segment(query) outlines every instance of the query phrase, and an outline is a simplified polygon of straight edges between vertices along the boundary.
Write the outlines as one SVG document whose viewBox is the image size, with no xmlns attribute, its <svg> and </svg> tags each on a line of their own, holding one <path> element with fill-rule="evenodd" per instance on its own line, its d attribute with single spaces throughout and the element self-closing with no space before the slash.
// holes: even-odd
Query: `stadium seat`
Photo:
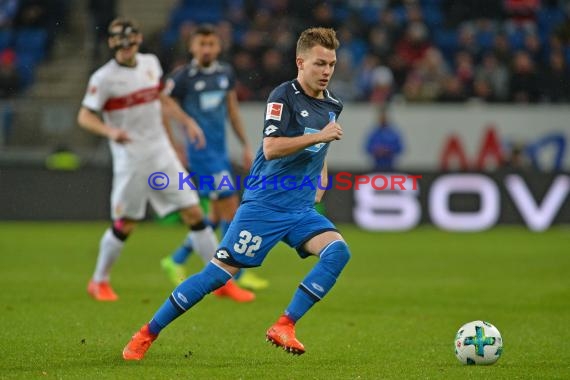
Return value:
<svg viewBox="0 0 570 380">
<path fill-rule="evenodd" d="M 11 30 L 0 30 L 0 51 L 1 51 L 11 46 L 13 39 L 13 34 Z"/>
<path fill-rule="evenodd" d="M 44 59 L 46 54 L 47 40 L 47 33 L 44 29 L 34 28 L 29 29 L 24 29 L 16 31 L 15 35 L 14 46 L 17 54 L 19 55 L 23 54 L 33 58 L 37 64 Z"/>
<path fill-rule="evenodd" d="M 28 52 L 23 52 L 18 54 L 17 55 L 16 64 L 16 68 L 21 78 L 23 88 L 27 88 L 34 82 L 35 76 L 35 71 L 37 62 L 34 53 Z"/>
</svg>

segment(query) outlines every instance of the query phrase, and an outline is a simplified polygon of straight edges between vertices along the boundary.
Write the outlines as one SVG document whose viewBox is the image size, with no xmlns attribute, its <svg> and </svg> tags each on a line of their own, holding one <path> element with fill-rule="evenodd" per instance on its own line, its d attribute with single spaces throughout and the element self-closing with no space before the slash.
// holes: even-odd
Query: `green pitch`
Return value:
<svg viewBox="0 0 570 380">
<path fill-rule="evenodd" d="M 271 280 L 271 288 L 259 293 L 254 304 L 240 305 L 211 296 L 166 329 L 142 362 L 123 362 L 121 352 L 133 332 L 146 322 L 172 289 L 160 270 L 159 260 L 178 245 L 185 233 L 183 226 L 159 226 L 152 223 L 142 224 L 131 238 L 113 273 L 113 285 L 121 298 L 118 303 L 102 304 L 88 299 L 85 289 L 96 258 L 98 241 L 107 223 L 0 223 L 0 378 L 127 379 L 155 378 L 234 379 L 480 379 L 566 378 L 570 377 L 570 230 L 561 227 L 544 233 L 531 233 L 521 228 L 501 228 L 478 234 L 451 234 L 425 228 L 406 233 L 368 233 L 344 225 L 342 229 L 354 256 L 331 294 L 298 323 L 297 334 L 308 350 L 302 357 L 293 357 L 265 342 L 264 333 L 287 305 L 292 293 L 314 260 L 300 260 L 286 245 L 277 246 L 257 273 Z M 488 320 L 500 329 L 505 343 L 503 357 L 492 367 L 470 367 L 461 365 L 454 356 L 453 341 L 457 329 L 466 322 L 478 319 Z M 191 259 L 190 270 L 200 268 L 197 257 Z"/>
</svg>

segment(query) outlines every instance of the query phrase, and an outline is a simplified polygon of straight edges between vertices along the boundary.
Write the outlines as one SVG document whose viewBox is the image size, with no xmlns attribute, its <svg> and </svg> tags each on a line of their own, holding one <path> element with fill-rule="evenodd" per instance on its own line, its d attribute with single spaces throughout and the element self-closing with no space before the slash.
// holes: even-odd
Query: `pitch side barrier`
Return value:
<svg viewBox="0 0 570 380">
<path fill-rule="evenodd" d="M 414 175 L 422 175 L 415 190 L 409 183 L 405 190 L 375 190 L 371 185 L 361 185 L 358 190 L 340 191 L 334 188 L 328 190 L 324 199 L 328 215 L 336 222 L 354 223 L 364 229 L 375 231 L 405 231 L 427 223 L 447 231 L 482 231 L 501 224 L 520 225 L 534 231 L 543 231 L 555 225 L 570 224 L 570 173 L 510 172 L 501 172 L 492 173 L 472 172 L 413 172 Z M 387 177 L 407 175 L 407 173 L 381 173 Z M 360 173 L 370 176 L 379 173 Z"/>
<path fill-rule="evenodd" d="M 324 199 L 327 215 L 337 223 L 354 223 L 362 228 L 375 231 L 392 230 L 410 230 L 422 224 L 432 224 L 443 229 L 453 231 L 481 231 L 500 224 L 521 225 L 533 231 L 543 231 L 553 226 L 570 223 L 570 172 L 545 173 L 537 172 L 433 172 L 409 171 L 398 173 L 384 173 L 337 171 L 332 170 L 328 173 L 333 177 L 332 185 L 328 184 Z M 38 167 L 1 167 L 0 175 L 0 220 L 108 220 L 110 211 L 108 206 L 112 181 L 112 171 L 108 168 L 85 168 L 75 171 L 53 171 Z M 346 175 L 336 176 L 340 173 L 351 173 L 350 178 Z M 141 186 L 149 186 L 145 178 Z M 347 183 L 341 179 L 351 179 Z"/>
</svg>

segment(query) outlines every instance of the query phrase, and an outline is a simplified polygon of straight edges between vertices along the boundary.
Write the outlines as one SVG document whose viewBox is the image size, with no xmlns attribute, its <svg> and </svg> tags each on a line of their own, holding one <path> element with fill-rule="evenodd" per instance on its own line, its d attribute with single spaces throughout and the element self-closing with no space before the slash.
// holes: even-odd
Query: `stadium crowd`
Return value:
<svg viewBox="0 0 570 380">
<path fill-rule="evenodd" d="M 0 0 L 0 98 L 5 98 L 16 95 L 29 86 L 34 82 L 36 67 L 43 61 L 49 58 L 58 32 L 65 29 L 67 25 L 67 17 L 69 12 L 70 0 Z"/>
<path fill-rule="evenodd" d="M 234 66 L 238 80 L 239 100 L 265 100 L 270 90 L 280 83 L 294 76 L 293 60 L 295 37 L 302 28 L 311 25 L 333 27 L 337 30 L 341 43 L 334 80 L 331 87 L 349 101 L 365 101 L 383 103 L 397 98 L 412 102 L 462 102 L 473 99 L 489 102 L 570 102 L 570 87 L 568 64 L 570 57 L 570 6 L 563 0 L 339 0 L 322 1 L 314 0 L 181 0 L 172 11 L 169 21 L 156 46 L 165 69 L 170 70 L 187 60 L 186 41 L 197 24 L 205 22 L 216 24 L 224 40 L 224 58 Z"/>
</svg>

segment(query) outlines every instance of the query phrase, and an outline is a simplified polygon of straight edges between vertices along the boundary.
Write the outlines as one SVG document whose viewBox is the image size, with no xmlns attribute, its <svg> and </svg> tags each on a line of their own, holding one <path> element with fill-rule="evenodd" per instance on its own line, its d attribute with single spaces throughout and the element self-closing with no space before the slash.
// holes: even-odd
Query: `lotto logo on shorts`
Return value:
<svg viewBox="0 0 570 380">
<path fill-rule="evenodd" d="M 266 120 L 272 120 L 281 121 L 281 120 L 283 105 L 282 103 L 278 103 L 272 102 L 267 104 L 266 116 Z"/>
</svg>

